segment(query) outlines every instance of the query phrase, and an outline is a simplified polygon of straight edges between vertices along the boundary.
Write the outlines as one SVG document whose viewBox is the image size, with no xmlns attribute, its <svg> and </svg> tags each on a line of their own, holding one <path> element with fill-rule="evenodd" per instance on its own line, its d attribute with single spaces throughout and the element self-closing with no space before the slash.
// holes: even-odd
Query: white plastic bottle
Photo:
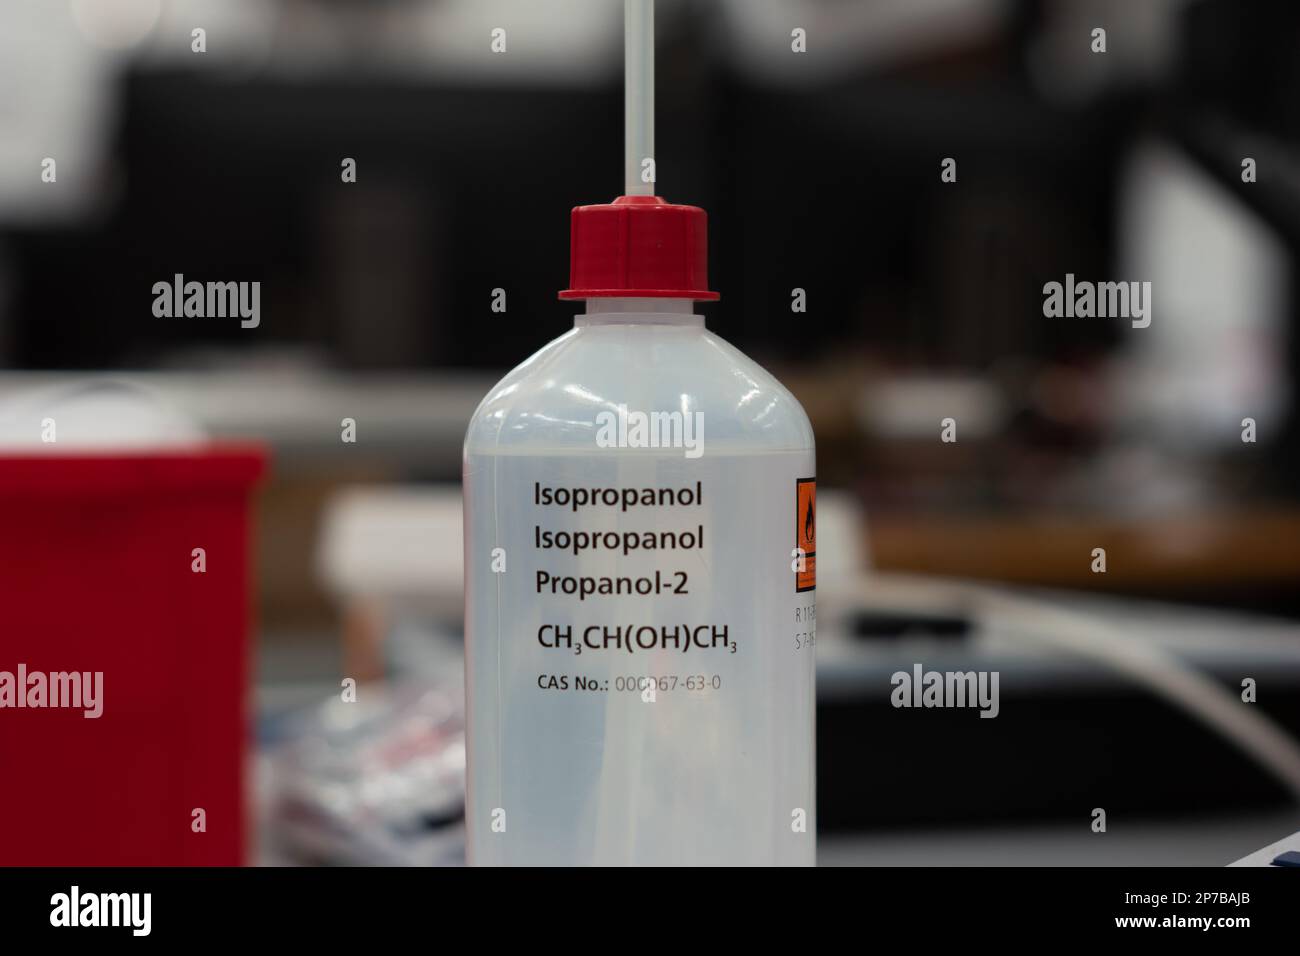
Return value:
<svg viewBox="0 0 1300 956">
<path fill-rule="evenodd" d="M 469 858 L 473 864 L 812 864 L 815 859 L 814 757 L 815 475 L 813 432 L 799 403 L 772 375 L 706 329 L 692 302 L 717 296 L 707 291 L 703 211 L 650 197 L 624 197 L 613 204 L 575 208 L 570 298 L 588 300 L 574 327 L 513 370 L 484 398 L 469 427 L 464 450 Z"/>
</svg>

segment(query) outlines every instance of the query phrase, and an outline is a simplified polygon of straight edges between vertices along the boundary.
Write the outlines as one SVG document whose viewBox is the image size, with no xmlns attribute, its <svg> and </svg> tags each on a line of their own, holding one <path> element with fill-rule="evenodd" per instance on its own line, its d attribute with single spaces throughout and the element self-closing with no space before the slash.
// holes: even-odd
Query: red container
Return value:
<svg viewBox="0 0 1300 956">
<path fill-rule="evenodd" d="M 15 690 L 21 664 L 29 677 L 24 704 L 42 701 L 32 690 L 46 677 L 45 706 L 18 706 L 0 695 L 0 865 L 238 865 L 247 859 L 245 763 L 248 742 L 251 492 L 266 463 L 262 449 L 248 446 L 206 446 L 198 450 L 113 454 L 0 456 L 0 683 L 6 671 Z M 101 673 L 102 716 L 88 719 L 86 707 L 52 707 L 54 682 L 61 686 L 60 703 L 76 702 L 68 680 L 48 675 L 86 673 L 92 690 L 95 672 Z M 194 570 L 201 547 L 207 570 Z"/>
</svg>

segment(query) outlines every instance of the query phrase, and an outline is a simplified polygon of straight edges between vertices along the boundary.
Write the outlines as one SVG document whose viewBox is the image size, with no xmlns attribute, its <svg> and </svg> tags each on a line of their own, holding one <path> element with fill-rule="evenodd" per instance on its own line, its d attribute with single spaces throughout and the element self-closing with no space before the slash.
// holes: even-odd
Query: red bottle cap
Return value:
<svg viewBox="0 0 1300 956">
<path fill-rule="evenodd" d="M 561 300 L 611 297 L 645 297 L 717 300 L 720 294 L 708 290 L 707 269 L 707 214 L 700 207 L 671 204 L 656 196 L 621 196 L 610 204 L 579 206 L 572 209 L 570 288 L 559 292 Z"/>
</svg>

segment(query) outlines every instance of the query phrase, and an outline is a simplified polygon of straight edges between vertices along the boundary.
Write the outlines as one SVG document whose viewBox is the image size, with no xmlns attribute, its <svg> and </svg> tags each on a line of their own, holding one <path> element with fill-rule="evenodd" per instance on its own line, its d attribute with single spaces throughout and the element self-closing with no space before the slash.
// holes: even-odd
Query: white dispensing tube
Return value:
<svg viewBox="0 0 1300 956">
<path fill-rule="evenodd" d="M 653 0 L 625 0 L 625 196 L 654 196 L 656 191 L 653 180 L 646 182 L 642 167 L 647 159 L 653 168 L 654 150 L 654 29 Z"/>
</svg>

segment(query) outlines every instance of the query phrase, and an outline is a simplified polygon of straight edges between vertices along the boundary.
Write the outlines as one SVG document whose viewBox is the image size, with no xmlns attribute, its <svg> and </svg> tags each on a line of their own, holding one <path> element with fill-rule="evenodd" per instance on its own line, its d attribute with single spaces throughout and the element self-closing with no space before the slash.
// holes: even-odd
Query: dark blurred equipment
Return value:
<svg viewBox="0 0 1300 956">
<path fill-rule="evenodd" d="M 205 73 L 135 73 L 126 81 L 119 153 L 128 178 L 116 211 L 100 229 L 28 236 L 20 245 L 26 276 L 17 349 L 21 364 L 55 368 L 150 364 L 217 345 L 237 351 L 296 346 L 331 363 L 354 369 L 496 365 L 508 354 L 527 354 L 548 336 L 547 330 L 508 317 L 562 313 L 552 291 L 567 272 L 566 250 L 540 238 L 567 223 L 568 206 L 610 165 L 607 145 L 618 137 L 592 135 L 588 118 L 604 116 L 615 130 L 620 106 L 614 91 L 427 86 L 391 80 L 332 77 L 312 85 L 269 79 L 235 83 Z M 261 281 L 265 322 L 255 337 L 232 325 L 152 316 L 150 288 L 177 272 L 199 280 Z M 509 313 L 489 322 L 493 288 L 506 289 Z M 343 158 L 357 160 L 357 182 L 341 183 Z M 95 308 L 85 308 L 85 289 L 95 288 Z M 60 322 L 34 321 L 53 313 Z"/>
<path fill-rule="evenodd" d="M 1221 735 L 1098 659 L 1083 659 L 1029 639 L 1042 624 L 1012 611 L 993 615 L 954 605 L 940 587 L 921 583 L 892 597 L 899 585 L 877 579 L 865 604 L 821 608 L 818 622 L 818 826 L 827 833 L 878 832 L 896 826 L 997 825 L 1084 821 L 1093 807 L 1104 807 L 1112 819 L 1188 817 L 1243 810 L 1277 810 L 1295 806 L 1285 783 Z M 1203 673 L 1236 699 L 1245 676 L 1268 684 L 1267 701 L 1238 707 L 1259 708 L 1295 739 L 1300 729 L 1300 649 L 1294 624 L 1112 600 L 1074 598 L 1061 604 L 1171 663 Z M 937 672 L 997 671 L 1000 675 L 1000 708 L 995 719 L 982 719 L 974 709 L 899 710 L 890 701 L 891 674 L 911 671 L 917 661 Z"/>
</svg>

